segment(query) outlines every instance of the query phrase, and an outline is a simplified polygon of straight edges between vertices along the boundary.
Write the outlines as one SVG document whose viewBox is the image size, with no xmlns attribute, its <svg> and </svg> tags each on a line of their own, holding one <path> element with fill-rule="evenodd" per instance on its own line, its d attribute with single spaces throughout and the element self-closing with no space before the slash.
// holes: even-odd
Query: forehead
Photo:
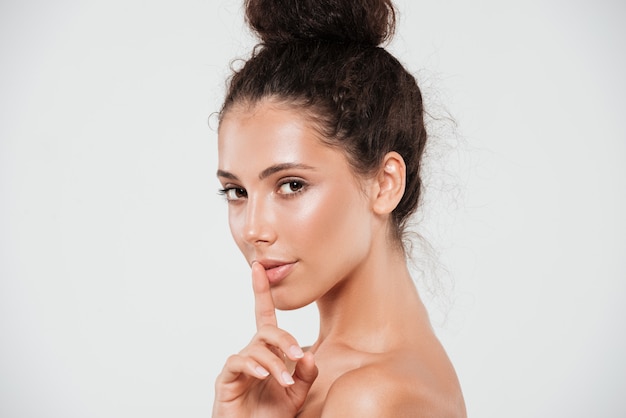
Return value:
<svg viewBox="0 0 626 418">
<path fill-rule="evenodd" d="M 315 161 L 318 165 L 339 164 L 346 162 L 342 152 L 324 142 L 319 132 L 303 111 L 296 108 L 264 101 L 251 107 L 241 106 L 231 108 L 224 116 L 219 128 L 218 139 L 219 169 L 234 172 L 253 167 L 263 169 L 270 165 L 290 162 L 310 164 Z"/>
</svg>

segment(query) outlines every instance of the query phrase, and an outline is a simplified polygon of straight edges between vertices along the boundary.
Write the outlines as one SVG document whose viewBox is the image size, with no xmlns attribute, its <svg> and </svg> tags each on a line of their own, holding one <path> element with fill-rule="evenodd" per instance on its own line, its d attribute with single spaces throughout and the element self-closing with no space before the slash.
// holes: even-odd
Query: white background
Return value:
<svg viewBox="0 0 626 418">
<path fill-rule="evenodd" d="M 253 43 L 242 22 L 240 0 L 140 1 L 136 0 L 58 1 L 17 0 L 0 2 L 0 417 L 209 417 L 215 378 L 228 354 L 238 351 L 252 335 L 254 323 L 248 269 L 231 241 L 226 224 L 226 205 L 216 196 L 216 132 L 206 125 L 209 114 L 219 109 L 230 60 L 245 55 Z M 547 1 L 415 2 L 397 1 L 401 13 L 398 35 L 390 48 L 419 77 L 430 113 L 439 120 L 449 112 L 456 122 L 434 122 L 428 195 L 419 227 L 439 255 L 416 256 L 418 263 L 428 265 L 445 293 L 429 302 L 435 326 L 457 368 L 471 417 L 626 417 L 625 303 L 626 289 L 626 119 L 626 7 L 619 1 Z M 281 324 L 307 345 L 316 337 L 315 310 L 280 315 Z"/>
</svg>

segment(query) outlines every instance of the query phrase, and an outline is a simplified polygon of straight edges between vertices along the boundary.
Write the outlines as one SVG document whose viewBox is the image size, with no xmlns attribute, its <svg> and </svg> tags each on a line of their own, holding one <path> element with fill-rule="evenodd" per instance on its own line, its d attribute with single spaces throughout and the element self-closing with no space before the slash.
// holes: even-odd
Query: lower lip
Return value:
<svg viewBox="0 0 626 418">
<path fill-rule="evenodd" d="M 274 285 L 282 281 L 292 270 L 296 263 L 291 263 L 282 265 L 266 270 L 266 274 L 268 278 L 269 284 Z"/>
</svg>

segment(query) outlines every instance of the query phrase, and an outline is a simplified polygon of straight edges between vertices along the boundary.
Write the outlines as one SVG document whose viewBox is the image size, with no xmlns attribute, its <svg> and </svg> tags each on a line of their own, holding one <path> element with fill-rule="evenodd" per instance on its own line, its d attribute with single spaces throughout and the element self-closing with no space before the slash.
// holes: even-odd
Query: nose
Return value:
<svg viewBox="0 0 626 418">
<path fill-rule="evenodd" d="M 270 209 L 270 205 L 262 198 L 257 198 L 249 196 L 247 201 L 243 233 L 245 241 L 249 244 L 255 246 L 266 245 L 270 245 L 276 241 L 276 232 L 274 228 L 274 216 Z"/>
</svg>

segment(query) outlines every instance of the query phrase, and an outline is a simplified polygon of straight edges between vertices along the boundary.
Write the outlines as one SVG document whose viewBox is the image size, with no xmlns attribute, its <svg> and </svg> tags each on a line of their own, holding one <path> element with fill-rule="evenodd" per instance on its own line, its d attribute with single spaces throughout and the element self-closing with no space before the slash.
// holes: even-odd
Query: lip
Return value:
<svg viewBox="0 0 626 418">
<path fill-rule="evenodd" d="M 289 262 L 273 260 L 257 260 L 265 269 L 266 274 L 268 278 L 270 285 L 276 285 L 288 276 L 291 272 L 295 266 L 296 262 Z"/>
</svg>

